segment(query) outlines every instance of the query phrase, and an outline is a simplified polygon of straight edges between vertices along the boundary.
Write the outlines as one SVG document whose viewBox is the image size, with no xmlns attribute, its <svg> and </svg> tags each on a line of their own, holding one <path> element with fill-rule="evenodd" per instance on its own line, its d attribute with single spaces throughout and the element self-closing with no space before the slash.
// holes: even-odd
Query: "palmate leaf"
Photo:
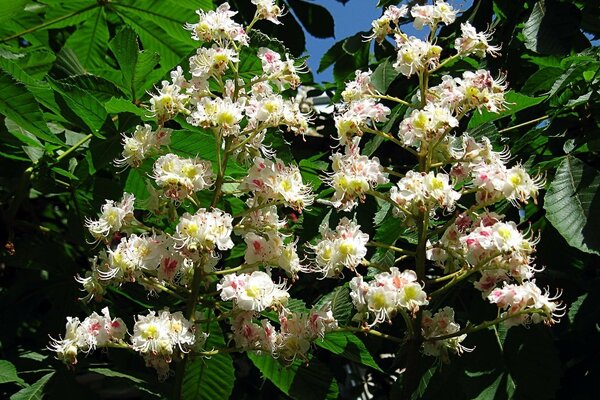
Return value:
<svg viewBox="0 0 600 400">
<path fill-rule="evenodd" d="M 152 86 L 152 82 L 147 76 L 152 72 L 158 63 L 160 58 L 157 53 L 145 51 L 140 51 L 136 35 L 134 31 L 128 27 L 124 27 L 114 38 L 109 45 L 119 64 L 122 75 L 122 79 L 121 86 L 129 93 L 132 100 L 138 99 L 144 95 L 145 91 Z"/>
<path fill-rule="evenodd" d="M 600 172 L 593 168 L 588 166 L 578 159 L 568 155 L 561 163 L 548 189 L 544 199 L 544 207 L 547 212 L 546 217 L 570 245 L 586 253 L 600 254 L 600 239 L 597 234 L 597 228 L 600 223 L 600 196 L 598 192 L 600 185 Z"/>
<path fill-rule="evenodd" d="M 259 355 L 249 352 L 247 355 L 252 362 L 260 371 L 265 379 L 269 380 L 284 393 L 294 399 L 299 399 L 316 400 L 328 398 L 338 398 L 338 389 L 337 383 L 328 367 L 324 363 L 313 357 L 308 364 L 300 360 L 294 361 L 291 365 L 287 366 L 282 365 L 270 355 Z"/>
<path fill-rule="evenodd" d="M 0 97 L 0 114 L 4 115 L 12 120 L 17 124 L 41 139 L 53 143 L 60 144 L 63 142 L 47 128 L 44 118 L 36 100 L 32 93 L 23 85 L 17 82 L 7 73 L 0 69 L 0 93 L 2 93 L 2 97 Z"/>
<path fill-rule="evenodd" d="M 24 388 L 10 397 L 10 400 L 41 400 L 44 396 L 44 389 L 49 380 L 51 379 L 55 372 L 50 372 L 42 377 L 36 382 L 30 386 Z"/>
<path fill-rule="evenodd" d="M 226 353 L 220 353 L 209 358 L 197 358 L 188 363 L 183 380 L 182 395 L 182 400 L 202 400 L 225 399 L 229 398 L 233 389 L 235 378 L 235 373 L 232 359 L 230 355 Z M 222 331 L 217 321 L 210 322 L 209 335 L 205 347 L 208 350 L 215 348 L 222 348 L 226 347 Z"/>
<path fill-rule="evenodd" d="M 382 371 L 373 358 L 361 340 L 352 333 L 348 332 L 332 332 L 327 334 L 323 340 L 318 340 L 315 342 L 317 346 L 328 350 L 333 353 L 352 361 L 358 363 L 368 366 L 378 371 Z"/>
<path fill-rule="evenodd" d="M 85 20 L 68 39 L 65 46 L 72 49 L 86 69 L 92 72 L 97 72 L 105 69 L 105 60 L 109 35 L 105 12 L 104 8 L 99 7 L 92 10 Z"/>
</svg>

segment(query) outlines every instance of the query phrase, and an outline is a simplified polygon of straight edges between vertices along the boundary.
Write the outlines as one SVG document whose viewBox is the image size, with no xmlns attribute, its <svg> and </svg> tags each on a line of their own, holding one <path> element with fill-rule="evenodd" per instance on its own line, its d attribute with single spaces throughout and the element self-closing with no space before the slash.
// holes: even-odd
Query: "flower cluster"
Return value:
<svg viewBox="0 0 600 400">
<path fill-rule="evenodd" d="M 222 300 L 227 301 L 232 300 L 238 309 L 246 311 L 254 311 L 259 312 L 272 307 L 279 308 L 284 307 L 287 303 L 289 296 L 284 284 L 275 284 L 267 273 L 260 271 L 256 271 L 250 274 L 230 274 L 225 276 L 217 286 Z"/>
<path fill-rule="evenodd" d="M 75 317 L 67 317 L 65 338 L 53 339 L 48 347 L 51 351 L 56 352 L 58 359 L 68 364 L 73 365 L 77 363 L 77 353 L 82 352 L 88 353 L 99 347 L 106 347 L 112 344 L 119 344 L 123 341 L 127 328 L 123 321 L 119 318 L 111 318 L 108 308 L 104 307 L 101 316 L 94 312 L 82 321 Z"/>
<path fill-rule="evenodd" d="M 417 274 L 411 270 L 399 271 L 397 267 L 392 267 L 389 272 L 383 272 L 375 275 L 373 280 L 366 283 L 361 275 L 350 280 L 351 297 L 354 305 L 363 318 L 375 317 L 369 325 L 373 326 L 384 321 L 389 321 L 399 311 L 415 314 L 421 307 L 428 304 L 427 295 L 417 280 Z"/>
<path fill-rule="evenodd" d="M 378 185 L 383 184 L 388 182 L 388 175 L 384 171 L 377 157 L 369 158 L 360 154 L 359 139 L 357 138 L 352 142 L 345 146 L 345 154 L 335 153 L 331 156 L 333 172 L 325 178 L 325 182 L 335 189 L 333 196 L 328 203 L 336 208 L 347 211 L 351 210 L 358 204 L 357 200 L 364 201 L 367 191 L 372 190 Z"/>
<path fill-rule="evenodd" d="M 138 167 L 145 159 L 159 151 L 162 146 L 168 146 L 170 142 L 171 129 L 161 127 L 155 132 L 149 124 L 137 125 L 131 137 L 123 133 L 123 147 L 122 158 L 115 161 L 116 166 L 125 166 Z"/>
<path fill-rule="evenodd" d="M 508 151 L 498 152 L 494 151 L 488 139 L 484 137 L 480 143 L 467 135 L 463 135 L 453 150 L 453 157 L 456 161 L 451 170 L 451 175 L 458 181 L 462 182 L 471 179 L 470 186 L 476 190 L 476 200 L 480 203 L 489 204 L 504 198 L 514 203 L 521 202 L 526 203 L 529 198 L 536 199 L 539 190 L 543 185 L 543 179 L 539 177 L 531 177 L 523 167 L 518 165 L 508 168 L 506 163 L 510 156 Z"/>
<path fill-rule="evenodd" d="M 325 277 L 329 278 L 338 276 L 342 272 L 345 267 L 353 271 L 362 261 L 366 255 L 367 251 L 366 245 L 369 240 L 368 235 L 360 231 L 360 226 L 356 222 L 343 217 L 334 231 L 329 228 L 328 224 L 322 224 L 319 229 L 322 239 L 314 245 L 310 246 L 315 255 L 314 260 L 316 265 L 311 267 L 311 271 L 320 273 Z"/>
<path fill-rule="evenodd" d="M 113 233 L 119 232 L 135 219 L 133 215 L 135 196 L 128 193 L 124 193 L 121 201 L 116 203 L 112 200 L 107 200 L 101 209 L 101 216 L 96 220 L 86 219 L 85 225 L 95 240 L 102 240 L 107 241 Z"/>
<path fill-rule="evenodd" d="M 254 163 L 250 168 L 247 176 L 238 187 L 241 190 L 252 192 L 255 200 L 255 205 L 265 204 L 271 202 L 280 203 L 300 211 L 307 206 L 312 204 L 314 200 L 314 196 L 310 187 L 302 182 L 302 177 L 297 166 L 292 165 L 286 166 L 281 160 L 277 159 L 273 161 L 258 157 L 254 159 Z"/>
<path fill-rule="evenodd" d="M 392 187 L 389 194 L 392 201 L 398 206 L 393 209 L 396 215 L 402 214 L 412 222 L 412 216 L 417 215 L 421 210 L 426 209 L 434 213 L 435 207 L 440 207 L 450 211 L 453 210 L 456 202 L 460 197 L 460 193 L 454 190 L 449 181 L 448 174 L 430 172 L 426 174 L 413 171 L 408 171 L 405 177 L 401 178 L 394 187 Z"/>
<path fill-rule="evenodd" d="M 182 215 L 177 225 L 175 234 L 173 236 L 177 248 L 184 249 L 188 252 L 201 251 L 213 252 L 217 249 L 222 250 L 230 250 L 234 245 L 231 239 L 231 234 L 233 229 L 232 224 L 233 219 L 229 214 L 218 209 L 208 210 L 201 208 L 193 215 L 186 213 Z"/>
<path fill-rule="evenodd" d="M 248 311 L 243 311 L 236 314 L 232 324 L 233 338 L 237 347 L 241 350 L 250 351 L 256 351 L 260 353 L 266 353 L 287 363 L 291 363 L 297 358 L 308 360 L 307 355 L 312 343 L 316 340 L 324 337 L 326 333 L 337 329 L 337 323 L 328 303 L 320 308 L 304 312 L 294 312 L 284 309 L 279 312 L 278 320 L 280 325 L 280 329 L 275 328 L 268 319 L 257 319 L 256 313 Z"/>
<path fill-rule="evenodd" d="M 164 196 L 170 199 L 179 201 L 183 200 L 194 193 L 210 187 L 213 183 L 214 177 L 211 164 L 209 161 L 182 158 L 172 153 L 159 157 L 154 164 L 152 177 L 156 183 L 164 192 Z"/>
<path fill-rule="evenodd" d="M 425 310 L 422 315 L 421 323 L 422 335 L 424 339 L 423 346 L 423 353 L 430 356 L 438 357 L 445 362 L 449 362 L 449 351 L 459 355 L 465 351 L 472 351 L 461 344 L 467 336 L 466 334 L 456 334 L 461 331 L 459 324 L 454 321 L 454 310 L 450 307 L 445 307 L 432 315 L 431 311 Z M 447 335 L 457 335 L 446 339 L 431 340 L 432 338 L 445 336 Z"/>
<path fill-rule="evenodd" d="M 557 301 L 561 294 L 559 291 L 555 296 L 551 296 L 548 290 L 543 291 L 536 285 L 535 280 L 524 282 L 520 285 L 504 283 L 503 287 L 494 289 L 487 297 L 490 302 L 497 305 L 499 309 L 506 311 L 501 314 L 501 317 L 506 317 L 504 324 L 509 327 L 517 325 L 527 325 L 530 323 L 538 323 L 543 322 L 549 325 L 556 323 L 565 313 L 566 306 Z"/>
<path fill-rule="evenodd" d="M 179 351 L 183 353 L 188 352 L 196 342 L 198 336 L 203 341 L 204 337 L 202 334 L 198 335 L 195 331 L 193 324 L 185 318 L 181 312 L 170 313 L 168 310 L 163 310 L 157 313 L 151 310 L 146 316 L 138 315 L 133 328 L 133 333 L 131 336 L 131 348 L 141 354 L 145 361 L 147 366 L 152 367 L 157 371 L 159 379 L 163 380 L 167 378 L 169 373 L 169 365 L 172 359 L 174 352 Z"/>
</svg>

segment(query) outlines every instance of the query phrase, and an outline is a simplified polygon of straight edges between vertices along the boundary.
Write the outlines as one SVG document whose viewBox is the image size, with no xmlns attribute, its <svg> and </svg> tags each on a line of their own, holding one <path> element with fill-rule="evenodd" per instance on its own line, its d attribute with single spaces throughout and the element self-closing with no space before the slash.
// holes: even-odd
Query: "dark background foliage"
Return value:
<svg viewBox="0 0 600 400">
<path fill-rule="evenodd" d="M 141 172 L 120 172 L 110 163 L 120 152 L 120 135 L 146 119 L 138 105 L 148 99 L 146 91 L 188 57 L 195 45 L 181 26 L 196 19 L 195 9 L 212 7 L 211 0 L 1 1 L 0 27 L 0 243 L 0 357 L 15 365 L 18 376 L 6 362 L 0 362 L 0 396 L 27 400 L 43 393 L 49 398 L 152 398 L 169 395 L 170 383 L 160 386 L 138 356 L 116 351 L 82 357 L 75 371 L 69 371 L 45 349 L 49 336 L 63 332 L 66 315 L 82 316 L 106 304 L 132 322 L 132 316 L 145 309 L 178 306 L 161 297 L 151 299 L 133 287 L 110 291 L 103 304 L 82 304 L 74 275 L 84 273 L 97 249 L 85 241 L 84 217 L 94 216 L 105 199 L 118 199 L 124 189 L 144 195 Z M 460 16 L 480 29 L 495 28 L 494 43 L 502 43 L 502 56 L 479 61 L 468 59 L 452 64 L 446 72 L 455 75 L 479 67 L 506 74 L 511 90 L 508 99 L 515 105 L 499 115 L 473 113 L 459 129 L 490 137 L 497 147 L 510 146 L 514 159 L 547 177 L 547 191 L 520 216 L 513 207 L 503 211 L 541 234 L 537 265 L 547 267 L 539 276 L 538 284 L 562 288 L 569 313 L 552 329 L 536 326 L 505 331 L 476 333 L 465 343 L 478 349 L 439 368 L 432 360 L 424 359 L 417 397 L 465 399 L 587 399 L 600 398 L 600 316 L 599 301 L 600 221 L 599 126 L 600 4 L 596 1 L 525 0 L 477 0 Z M 234 355 L 194 364 L 187 376 L 188 397 L 282 398 L 355 397 L 369 393 L 378 398 L 396 398 L 403 379 L 398 369 L 404 356 L 396 344 L 362 336 L 357 343 L 347 336 L 334 338 L 318 348 L 308 366 L 298 362 L 283 371 L 274 361 L 254 356 Z M 322 57 L 320 69 L 333 65 L 335 82 L 315 85 L 314 95 L 325 92 L 336 101 L 344 81 L 353 77 L 354 70 L 372 68 L 377 89 L 402 97 L 411 96 L 417 82 L 398 77 L 391 64 L 395 55 L 390 44 L 372 50 L 359 33 L 339 41 Z M 263 23 L 257 26 L 278 38 L 295 56 L 303 55 L 306 35 L 332 37 L 334 19 L 317 1 L 283 0 L 289 11 L 282 27 Z M 324 138 L 272 140 L 281 157 L 299 160 L 305 178 L 317 186 L 331 142 L 326 138 L 334 131 L 331 117 L 319 118 Z M 337 318 L 350 318 L 347 288 L 335 289 L 337 283 L 304 276 L 294 287 L 291 295 L 311 305 L 325 293 L 335 302 Z M 358 218 L 367 231 L 383 241 L 410 240 L 384 213 L 372 217 L 378 206 L 371 200 L 360 206 Z M 373 139 L 364 150 L 391 165 L 411 167 L 412 161 Z M 180 125 L 173 146 L 177 153 L 210 155 L 207 146 L 185 139 L 186 126 Z M 302 215 L 297 225 L 308 240 L 327 211 L 317 208 Z M 477 294 L 462 292 L 446 301 L 464 309 L 481 307 L 482 319 L 488 313 Z M 441 30 L 439 44 L 449 49 L 460 27 L 456 24 Z M 253 13 L 248 1 L 235 0 L 230 3 L 240 11 L 239 19 L 248 21 Z M 396 107 L 387 128 L 393 132 L 405 111 Z M 219 325 L 211 325 L 212 345 L 224 344 Z M 250 61 L 244 70 L 251 75 L 261 65 Z M 375 253 L 371 261 L 387 262 L 387 253 Z M 380 6 L 399 3 L 393 0 L 380 0 Z M 377 356 L 398 353 L 396 359 Z"/>
</svg>

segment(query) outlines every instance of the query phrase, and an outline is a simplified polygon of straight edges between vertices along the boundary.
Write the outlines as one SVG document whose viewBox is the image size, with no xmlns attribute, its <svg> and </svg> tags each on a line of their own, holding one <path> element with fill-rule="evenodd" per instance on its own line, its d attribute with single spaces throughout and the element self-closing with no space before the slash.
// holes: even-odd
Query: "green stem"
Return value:
<svg viewBox="0 0 600 400">
<path fill-rule="evenodd" d="M 498 133 L 503 133 L 529 125 L 542 121 L 549 118 L 548 114 L 543 116 L 520 124 L 519 124 L 506 128 L 499 130 Z"/>
<path fill-rule="evenodd" d="M 93 134 L 89 134 L 87 135 L 58 156 L 56 158 L 56 162 L 59 162 L 66 157 L 76 150 L 91 139 L 94 135 Z"/>
<path fill-rule="evenodd" d="M 397 252 L 409 255 L 415 255 L 415 252 L 399 248 L 392 245 L 387 245 L 387 244 L 375 241 L 369 241 L 366 246 L 370 246 L 383 248 L 391 250 L 395 252 Z"/>
<path fill-rule="evenodd" d="M 398 343 L 403 343 L 407 342 L 404 339 L 394 336 L 386 334 L 376 330 L 365 327 L 343 327 L 338 329 L 338 331 L 345 331 L 357 333 L 362 333 L 392 341 Z"/>
<path fill-rule="evenodd" d="M 380 99 L 389 100 L 412 108 L 413 104 L 399 98 L 387 95 L 373 94 L 375 95 L 369 95 L 369 97 Z"/>
</svg>

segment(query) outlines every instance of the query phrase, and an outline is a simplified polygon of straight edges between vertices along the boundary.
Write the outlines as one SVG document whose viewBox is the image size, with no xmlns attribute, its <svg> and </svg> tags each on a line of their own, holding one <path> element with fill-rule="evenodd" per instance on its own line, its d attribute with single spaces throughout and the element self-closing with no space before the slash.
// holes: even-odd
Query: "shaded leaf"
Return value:
<svg viewBox="0 0 600 400">
<path fill-rule="evenodd" d="M 329 12 L 325 7 L 302 0 L 288 0 L 289 6 L 301 22 L 304 28 L 312 35 L 318 38 L 334 37 L 334 22 L 333 18 Z"/>
<path fill-rule="evenodd" d="M 351 332 L 329 332 L 323 340 L 317 340 L 315 343 L 320 347 L 328 350 L 333 353 L 352 361 L 358 363 L 368 366 L 378 371 L 382 371 L 369 352 L 362 341 Z"/>
<path fill-rule="evenodd" d="M 598 189 L 600 185 L 600 173 L 595 169 L 588 166 L 578 159 L 571 156 L 566 156 L 559 166 L 555 176 L 548 189 L 544 199 L 544 207 L 547 212 L 546 217 L 571 246 L 587 253 L 600 254 L 600 239 L 597 234 L 597 228 L 600 223 L 600 196 L 598 196 Z"/>
<path fill-rule="evenodd" d="M 0 360 L 0 384 L 12 382 L 18 383 L 19 385 L 23 385 L 24 381 L 19 377 L 18 377 L 16 369 L 13 364 L 6 360 Z"/>
<path fill-rule="evenodd" d="M 10 397 L 10 400 L 41 400 L 44 396 L 44 387 L 54 374 L 54 371 L 45 375 L 36 382 L 30 386 L 24 388 Z"/>
</svg>

